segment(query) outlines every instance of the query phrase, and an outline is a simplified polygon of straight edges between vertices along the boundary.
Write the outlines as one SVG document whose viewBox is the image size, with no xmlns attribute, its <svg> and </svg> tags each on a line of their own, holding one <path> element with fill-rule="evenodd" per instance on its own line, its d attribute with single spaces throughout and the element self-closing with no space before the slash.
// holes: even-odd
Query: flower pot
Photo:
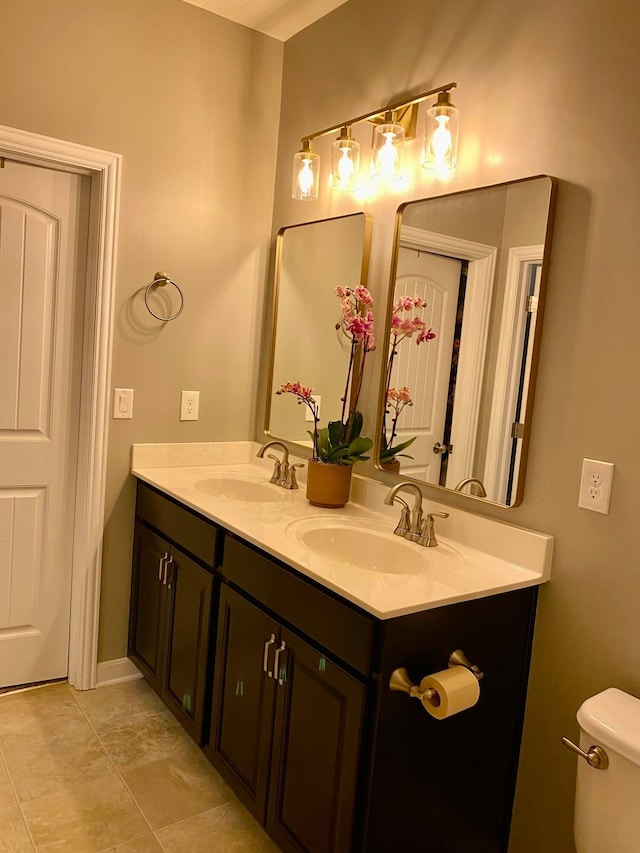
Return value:
<svg viewBox="0 0 640 853">
<path fill-rule="evenodd" d="M 400 473 L 400 461 L 396 459 L 392 461 L 384 462 L 380 463 L 380 468 L 384 471 L 395 473 Z"/>
<path fill-rule="evenodd" d="M 348 465 L 327 464 L 317 461 L 310 460 L 308 464 L 306 498 L 314 506 L 333 508 L 341 508 L 348 502 L 351 482 L 352 466 Z"/>
</svg>

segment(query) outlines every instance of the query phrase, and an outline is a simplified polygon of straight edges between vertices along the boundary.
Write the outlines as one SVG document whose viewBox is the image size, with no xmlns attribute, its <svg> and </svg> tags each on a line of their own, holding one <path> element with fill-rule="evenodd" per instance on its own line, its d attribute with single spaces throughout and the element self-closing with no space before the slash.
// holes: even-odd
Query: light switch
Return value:
<svg viewBox="0 0 640 853">
<path fill-rule="evenodd" d="M 134 389 L 114 388 L 113 407 L 113 419 L 132 419 L 133 413 L 133 401 Z"/>
</svg>

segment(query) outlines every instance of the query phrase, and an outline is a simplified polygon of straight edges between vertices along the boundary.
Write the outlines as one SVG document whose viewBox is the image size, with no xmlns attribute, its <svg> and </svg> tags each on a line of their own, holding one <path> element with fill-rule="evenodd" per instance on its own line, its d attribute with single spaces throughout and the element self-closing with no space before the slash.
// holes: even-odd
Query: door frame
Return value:
<svg viewBox="0 0 640 853">
<path fill-rule="evenodd" d="M 68 674 L 68 682 L 81 691 L 96 687 L 99 616 L 109 419 L 109 392 L 112 351 L 117 237 L 122 159 L 121 155 L 5 126 L 0 125 L 0 158 L 89 176 L 91 184 L 86 282 L 86 297 L 83 328 L 77 479 L 75 494 Z"/>
<path fill-rule="evenodd" d="M 399 241 L 400 246 L 429 252 L 469 262 L 463 324 L 465 334 L 462 338 L 459 354 L 456 388 L 455 412 L 452 425 L 451 440 L 454 450 L 448 460 L 447 475 L 447 488 L 454 488 L 456 483 L 465 477 L 469 476 L 475 455 L 486 354 L 486 347 L 497 258 L 497 247 L 409 226 L 402 226 Z"/>
<path fill-rule="evenodd" d="M 499 343 L 496 361 L 496 381 L 493 392 L 487 442 L 484 485 L 491 500 L 504 503 L 506 493 L 511 449 L 511 433 L 519 380 L 523 357 L 524 317 L 527 310 L 528 273 L 531 265 L 543 264 L 544 245 L 515 246 L 509 249 L 505 283 L 505 292 L 499 330 Z M 530 339 L 530 346 L 533 347 L 534 334 Z M 518 478 L 522 474 L 518 467 Z"/>
</svg>

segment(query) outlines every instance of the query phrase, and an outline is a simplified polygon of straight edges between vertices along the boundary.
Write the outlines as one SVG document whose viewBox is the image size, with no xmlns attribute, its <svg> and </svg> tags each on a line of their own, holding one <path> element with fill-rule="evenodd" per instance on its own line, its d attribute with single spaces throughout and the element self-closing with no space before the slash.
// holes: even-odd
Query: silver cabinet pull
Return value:
<svg viewBox="0 0 640 853">
<path fill-rule="evenodd" d="M 274 678 L 276 678 L 280 686 L 283 686 L 285 682 L 279 670 L 279 661 L 281 653 L 285 651 L 286 647 L 285 641 L 282 641 L 281 645 L 276 650 L 274 660 Z M 285 677 L 286 675 L 286 669 L 285 671 Z"/>
<path fill-rule="evenodd" d="M 275 634 L 272 633 L 270 639 L 266 641 L 264 645 L 263 664 L 263 671 L 268 674 L 269 677 L 273 677 L 273 672 L 268 669 L 268 662 L 270 650 L 270 647 L 275 643 L 276 639 Z"/>
<path fill-rule="evenodd" d="M 587 761 L 590 766 L 597 770 L 606 770 L 609 765 L 609 761 L 607 753 L 602 747 L 595 745 L 590 746 L 586 752 L 567 738 L 563 736 L 562 741 L 565 746 Z"/>
<path fill-rule="evenodd" d="M 165 569 L 164 582 L 168 587 L 170 590 L 174 581 L 174 570 L 175 562 L 173 556 L 169 556 L 169 557 L 165 564 Z M 171 566 L 171 572 L 169 576 L 169 569 Z"/>
<path fill-rule="evenodd" d="M 158 578 L 160 582 L 164 583 L 164 575 L 166 566 L 164 562 L 168 560 L 169 556 L 168 552 L 165 552 L 164 556 L 160 559 L 159 563 L 159 567 Z"/>
</svg>

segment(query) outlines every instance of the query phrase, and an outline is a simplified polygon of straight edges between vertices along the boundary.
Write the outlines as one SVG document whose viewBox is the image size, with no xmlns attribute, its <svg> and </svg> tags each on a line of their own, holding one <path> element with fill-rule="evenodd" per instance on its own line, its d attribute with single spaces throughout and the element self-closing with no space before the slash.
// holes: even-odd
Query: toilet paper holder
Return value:
<svg viewBox="0 0 640 853">
<path fill-rule="evenodd" d="M 421 700 L 428 700 L 432 702 L 437 702 L 438 698 L 437 691 L 432 688 L 421 690 L 420 685 L 412 683 L 406 668 L 398 668 L 392 672 L 389 683 L 390 690 L 395 691 L 405 692 L 411 697 Z M 483 678 L 484 674 L 478 667 L 470 662 L 463 650 L 459 649 L 451 653 L 448 660 L 448 667 L 462 666 L 469 670 L 479 681 Z"/>
</svg>

